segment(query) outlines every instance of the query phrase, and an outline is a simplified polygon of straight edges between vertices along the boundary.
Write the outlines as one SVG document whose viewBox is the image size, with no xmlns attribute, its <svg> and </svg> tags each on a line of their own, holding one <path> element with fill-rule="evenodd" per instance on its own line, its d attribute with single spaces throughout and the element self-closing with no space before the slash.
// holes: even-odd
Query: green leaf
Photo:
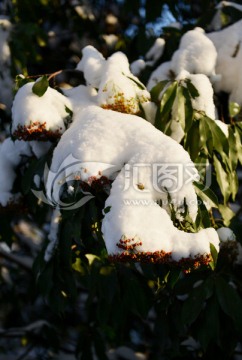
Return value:
<svg viewBox="0 0 242 360">
<path fill-rule="evenodd" d="M 135 83 L 140 90 L 146 90 L 146 89 L 145 85 L 138 80 L 138 78 L 134 78 L 130 76 L 126 76 L 127 78 Z"/>
<path fill-rule="evenodd" d="M 191 127 L 193 122 L 193 113 L 194 111 L 192 105 L 190 94 L 187 88 L 183 86 L 182 87 L 183 95 L 185 98 L 185 132 L 186 134 Z"/>
<path fill-rule="evenodd" d="M 221 204 L 219 206 L 219 210 L 222 216 L 224 224 L 226 225 L 224 226 L 229 226 L 232 219 L 235 215 L 235 214 L 228 206 Z"/>
<path fill-rule="evenodd" d="M 196 160 L 201 149 L 201 138 L 199 128 L 199 121 L 194 121 L 192 124 L 191 128 L 190 128 L 185 137 L 184 146 L 185 150 L 187 150 L 191 157 L 192 161 L 195 161 Z"/>
<path fill-rule="evenodd" d="M 211 223 L 210 216 L 206 207 L 204 204 L 202 199 L 198 196 L 198 201 L 199 205 L 198 208 L 198 212 L 197 217 L 195 223 L 196 229 L 197 231 L 201 229 L 211 227 Z"/>
<path fill-rule="evenodd" d="M 219 305 L 215 295 L 213 296 L 208 300 L 207 305 L 203 312 L 203 317 L 202 315 L 198 330 L 198 339 L 204 351 L 205 350 L 206 351 L 208 347 L 212 340 L 216 342 L 218 345 L 219 341 L 219 333 L 220 329 L 219 316 Z"/>
<path fill-rule="evenodd" d="M 30 82 L 33 82 L 34 80 L 30 78 L 27 78 L 22 75 L 17 75 L 15 79 L 15 85 L 14 92 L 16 93 L 21 87 Z"/>
<path fill-rule="evenodd" d="M 222 194 L 224 198 L 224 202 L 225 204 L 227 203 L 231 193 L 230 189 L 229 178 L 228 174 L 226 172 L 223 168 L 222 164 L 221 163 L 218 159 L 216 155 L 214 155 L 213 158 L 214 168 L 215 166 L 216 178 L 218 183 Z"/>
<path fill-rule="evenodd" d="M 169 118 L 170 120 L 170 115 L 174 101 L 175 101 L 177 91 L 177 87 L 178 85 L 176 81 L 171 84 L 163 94 L 162 99 L 161 97 L 160 107 L 157 112 L 157 115 L 155 121 L 155 125 L 159 130 L 163 131 L 167 129 L 168 123 Z"/>
<path fill-rule="evenodd" d="M 230 188 L 232 200 L 235 201 L 235 198 L 237 194 L 239 185 L 238 180 L 237 172 L 235 171 L 228 173 L 229 179 Z"/>
<path fill-rule="evenodd" d="M 170 273 L 169 271 L 168 279 L 168 283 L 172 289 L 173 289 L 179 279 L 180 279 L 181 271 L 180 269 L 171 269 Z"/>
<path fill-rule="evenodd" d="M 208 124 L 206 120 L 206 117 L 201 117 L 199 121 L 199 131 L 201 138 L 201 145 L 203 149 L 207 156 L 212 156 L 213 152 L 213 137 Z"/>
<path fill-rule="evenodd" d="M 207 202 L 209 202 L 210 206 L 214 207 L 218 207 L 219 203 L 218 204 L 218 199 L 215 193 L 209 188 L 204 189 L 204 184 L 197 182 L 193 182 L 193 183 L 196 188 L 196 192 L 198 193 L 199 197 L 203 200 Z"/>
<path fill-rule="evenodd" d="M 237 154 L 238 160 L 242 166 L 242 146 L 241 142 L 242 132 L 240 128 L 237 123 L 235 126 L 234 130 L 235 142 L 235 144 L 234 142 L 237 152 Z"/>
<path fill-rule="evenodd" d="M 217 151 L 218 151 L 222 156 L 223 152 L 228 155 L 229 153 L 229 145 L 228 140 L 223 132 L 220 128 L 216 123 L 215 121 L 206 116 L 199 121 L 205 121 L 207 124 L 209 128 L 212 135 L 213 141 L 213 148 Z"/>
<path fill-rule="evenodd" d="M 217 277 L 215 283 L 217 298 L 220 306 L 226 315 L 227 314 L 233 320 L 238 332 L 241 334 L 242 330 L 242 301 L 239 295 L 234 287 L 229 284 L 226 280 L 221 277 Z"/>
<path fill-rule="evenodd" d="M 46 77 L 45 75 L 38 79 L 37 79 L 35 83 L 32 88 L 32 92 L 36 95 L 40 97 L 42 97 L 45 93 L 47 90 L 49 86 L 49 84 L 47 76 Z"/>
<path fill-rule="evenodd" d="M 233 132 L 233 130 L 231 126 L 230 125 L 228 129 L 229 131 L 229 139 L 228 137 L 229 145 L 229 155 L 230 167 L 232 170 L 236 170 L 238 162 L 238 152 L 241 148 L 241 143 L 239 138 L 240 149 L 238 149 L 236 142 L 237 140 L 235 134 L 235 128 Z"/>
<path fill-rule="evenodd" d="M 110 212 L 111 208 L 111 206 L 106 206 L 108 207 L 104 208 L 103 212 L 106 214 Z"/>
<path fill-rule="evenodd" d="M 213 271 L 215 268 L 217 263 L 218 253 L 215 247 L 211 242 L 210 245 L 210 252 L 213 260 L 214 261 L 210 262 L 210 266 L 212 269 Z"/>
<path fill-rule="evenodd" d="M 65 105 L 65 109 L 66 113 L 68 113 L 72 118 L 73 114 L 73 111 Z"/>
<path fill-rule="evenodd" d="M 160 101 L 159 100 L 160 93 L 162 92 L 165 87 L 170 81 L 168 80 L 164 80 L 159 82 L 151 89 L 150 93 L 151 97 L 151 101 L 156 102 Z"/>
<path fill-rule="evenodd" d="M 241 108 L 239 104 L 235 102 L 229 102 L 229 113 L 230 117 L 234 118 L 237 114 L 238 116 L 239 111 L 240 113 Z"/>
<path fill-rule="evenodd" d="M 192 98 L 194 99 L 199 96 L 199 93 L 195 86 L 193 85 L 190 79 L 186 79 L 185 82 L 188 90 Z"/>
<path fill-rule="evenodd" d="M 177 113 L 176 115 L 180 125 L 184 131 L 186 126 L 186 121 L 185 104 L 186 100 L 184 96 L 182 87 L 178 86 L 177 91 L 176 99 L 177 103 L 176 110 L 177 108 Z"/>
<path fill-rule="evenodd" d="M 202 283 L 202 284 L 197 287 L 194 288 L 190 293 L 188 299 L 184 302 L 181 315 L 181 319 L 184 325 L 191 325 L 197 318 L 201 312 L 203 308 L 205 301 L 212 295 L 213 289 L 213 284 L 212 280 L 209 278 Z"/>
</svg>

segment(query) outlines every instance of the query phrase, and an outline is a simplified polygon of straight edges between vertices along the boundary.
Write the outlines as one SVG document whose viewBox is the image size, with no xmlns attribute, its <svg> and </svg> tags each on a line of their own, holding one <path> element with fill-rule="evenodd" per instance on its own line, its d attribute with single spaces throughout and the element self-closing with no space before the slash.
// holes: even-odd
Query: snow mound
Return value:
<svg viewBox="0 0 242 360">
<path fill-rule="evenodd" d="M 110 211 L 105 216 L 103 220 L 102 229 L 108 252 L 111 256 L 136 252 L 141 253 L 149 252 L 162 254 L 166 252 L 173 262 L 190 257 L 194 259 L 198 256 L 207 259 L 210 253 L 210 242 L 218 249 L 218 235 L 214 229 L 206 229 L 194 234 L 185 233 L 177 229 L 173 224 L 170 218 L 170 210 L 168 202 L 168 190 L 178 219 L 182 219 L 184 210 L 184 198 L 188 207 L 190 215 L 195 220 L 197 213 L 197 198 L 192 182 L 199 176 L 188 154 L 179 144 L 153 127 L 150 123 L 137 116 L 103 109 L 97 106 L 87 106 L 77 117 L 70 127 L 62 136 L 54 152 L 46 187 L 48 197 L 57 199 L 62 191 L 61 186 L 66 180 L 73 181 L 77 179 L 90 183 L 95 179 L 99 179 L 104 175 L 111 179 L 115 179 L 112 185 L 111 193 L 106 202 L 105 207 L 110 207 Z M 131 247 L 125 248 L 127 244 Z"/>
<path fill-rule="evenodd" d="M 71 103 L 68 99 L 57 91 L 49 87 L 42 97 L 40 97 L 32 92 L 34 82 L 30 82 L 21 87 L 18 91 L 14 99 L 12 109 L 12 135 L 18 139 L 29 140 L 54 138 L 58 138 L 65 131 L 66 127 L 65 122 L 69 116 L 68 110 L 72 108 Z"/>
</svg>

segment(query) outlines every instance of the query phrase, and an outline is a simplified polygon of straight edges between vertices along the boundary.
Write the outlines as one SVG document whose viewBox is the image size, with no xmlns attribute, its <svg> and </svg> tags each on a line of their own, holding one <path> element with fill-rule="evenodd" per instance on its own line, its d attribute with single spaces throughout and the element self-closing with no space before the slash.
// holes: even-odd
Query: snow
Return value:
<svg viewBox="0 0 242 360">
<path fill-rule="evenodd" d="M 188 72 L 198 74 L 202 74 L 210 76 L 215 74 L 215 68 L 217 57 L 217 52 L 215 47 L 213 43 L 205 34 L 203 28 L 196 27 L 196 28 L 185 33 L 181 39 L 178 50 L 174 52 L 171 62 L 171 68 L 173 72 L 177 75 L 183 70 L 187 70 Z"/>
<path fill-rule="evenodd" d="M 140 112 L 140 104 L 150 100 L 150 95 L 143 84 L 130 72 L 128 58 L 121 52 L 117 52 L 107 59 L 103 72 L 101 81 L 98 92 L 98 103 L 101 107 L 131 114 L 136 114 Z"/>
<path fill-rule="evenodd" d="M 242 106 L 242 77 L 240 69 L 241 68 L 242 54 L 241 44 L 242 38 L 242 19 L 232 25 L 220 31 L 210 32 L 207 36 L 214 44 L 217 50 L 218 54 L 217 62 L 216 67 L 216 72 L 221 75 L 221 80 L 214 84 L 216 92 L 223 91 L 230 93 L 230 101 L 235 102 Z"/>
<path fill-rule="evenodd" d="M 100 83 L 105 63 L 105 60 L 101 53 L 92 46 L 88 44 L 82 51 L 83 56 L 81 60 L 78 64 L 76 68 L 78 70 L 83 71 L 85 80 L 86 80 L 87 84 L 93 86 L 94 88 L 98 88 Z"/>
<path fill-rule="evenodd" d="M 170 195 L 179 218 L 184 210 L 184 199 L 185 197 L 191 217 L 195 219 L 197 212 L 197 200 L 194 188 L 188 174 L 184 169 L 188 166 L 193 169 L 196 176 L 196 170 L 187 152 L 173 140 L 156 129 L 148 122 L 137 116 L 103 109 L 96 106 L 87 106 L 80 114 L 76 114 L 76 118 L 70 127 L 62 136 L 54 152 L 50 172 L 61 174 L 56 179 L 56 187 L 52 189 L 53 176 L 49 176 L 47 180 L 47 196 L 52 197 L 59 193 L 61 185 L 66 179 L 70 181 L 75 179 L 77 172 L 82 180 L 87 181 L 91 178 L 100 178 L 106 165 L 108 178 L 117 174 L 117 170 L 121 170 L 113 183 L 110 195 L 104 207 L 111 206 L 110 212 L 105 215 L 102 227 L 104 238 L 109 254 L 115 254 L 120 252 L 116 245 L 122 236 L 133 237 L 142 241 L 141 251 L 154 251 L 159 250 L 174 251 L 173 259 L 177 260 L 184 256 L 190 256 L 194 257 L 199 254 L 208 254 L 210 241 L 218 246 L 218 236 L 213 229 L 203 230 L 196 234 L 187 234 L 174 227 L 169 215 L 169 208 L 167 204 L 167 193 L 157 185 L 155 175 L 166 176 L 166 171 L 169 166 L 181 166 L 182 174 L 180 172 L 172 178 L 175 184 L 179 181 L 179 190 L 171 191 Z M 157 164 L 163 166 L 162 173 L 154 173 Z M 147 200 L 145 204 L 132 204 L 132 200 Z M 155 201 L 163 200 L 162 209 Z M 138 189 L 137 182 L 144 186 L 144 190 Z M 185 180 L 180 184 L 179 175 Z M 125 204 L 127 200 L 131 201 L 131 205 Z M 58 171 L 61 167 L 65 171 Z"/>
<path fill-rule="evenodd" d="M 20 194 L 14 194 L 10 191 L 12 191 L 13 184 L 16 178 L 16 174 L 15 170 L 18 165 L 23 161 L 24 161 L 25 157 L 30 157 L 34 155 L 38 158 L 46 153 L 49 149 L 51 143 L 39 143 L 35 141 L 27 142 L 18 140 L 14 141 L 10 138 L 6 138 L 1 145 L 0 150 L 0 168 L 5 170 L 0 172 L 0 204 L 5 207 L 11 200 L 16 201 L 19 197 Z"/>
<path fill-rule="evenodd" d="M 146 54 L 145 57 L 147 66 L 148 65 L 153 66 L 156 62 L 163 54 L 165 46 L 165 40 L 162 38 L 157 38 L 154 43 L 153 45 Z"/>
<path fill-rule="evenodd" d="M 98 89 L 97 100 L 99 106 L 108 109 L 112 109 L 117 111 L 135 114 L 140 112 L 140 104 L 150 100 L 150 95 L 138 78 L 131 73 L 128 60 L 125 54 L 121 52 L 116 52 L 106 60 L 103 57 L 93 46 L 87 46 L 82 51 L 83 57 L 80 63 L 78 64 L 77 69 L 83 71 L 87 84 Z"/>
<path fill-rule="evenodd" d="M 143 59 L 139 59 L 137 60 L 136 60 L 130 64 L 130 68 L 133 75 L 138 76 L 142 71 L 143 70 L 146 68 L 146 63 Z"/>
<path fill-rule="evenodd" d="M 18 91 L 14 99 L 12 109 L 12 133 L 17 132 L 21 128 L 24 132 L 27 128 L 31 129 L 30 133 L 41 132 L 43 127 L 44 129 L 53 133 L 62 133 L 66 130 L 65 120 L 68 116 L 66 109 L 67 106 L 70 110 L 72 108 L 71 103 L 68 99 L 57 91 L 49 87 L 42 97 L 40 97 L 32 92 L 33 82 L 30 82 L 21 87 Z"/>
<path fill-rule="evenodd" d="M 236 237 L 234 233 L 230 228 L 226 227 L 222 227 L 217 230 L 217 231 L 219 238 L 221 242 L 232 241 L 236 241 Z"/>
<path fill-rule="evenodd" d="M 159 66 L 152 72 L 148 82 L 147 84 L 147 88 L 149 91 L 159 82 L 165 80 L 171 80 L 171 62 L 169 61 L 163 63 Z"/>
<path fill-rule="evenodd" d="M 75 121 L 75 114 L 77 114 L 81 112 L 86 106 L 97 104 L 97 93 L 96 89 L 90 86 L 79 85 L 79 86 L 72 88 L 68 89 L 64 89 L 62 90 L 64 94 L 69 100 L 71 102 L 71 106 L 74 114 L 73 115 L 73 121 Z"/>
</svg>

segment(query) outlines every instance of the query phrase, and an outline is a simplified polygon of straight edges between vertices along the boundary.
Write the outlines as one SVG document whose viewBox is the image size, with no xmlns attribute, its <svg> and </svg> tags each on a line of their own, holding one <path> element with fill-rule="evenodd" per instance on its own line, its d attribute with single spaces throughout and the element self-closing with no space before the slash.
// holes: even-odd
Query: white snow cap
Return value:
<svg viewBox="0 0 242 360">
<path fill-rule="evenodd" d="M 116 52 L 106 60 L 103 57 L 93 46 L 88 46 L 83 49 L 83 57 L 77 68 L 84 72 L 84 76 L 88 84 L 98 89 L 97 101 L 100 106 L 106 109 L 111 109 L 116 111 L 134 114 L 140 112 L 140 104 L 150 100 L 150 95 L 143 84 L 139 80 L 138 78 L 131 73 L 129 63 L 126 55 L 121 52 Z"/>
<path fill-rule="evenodd" d="M 215 47 L 213 43 L 207 37 L 204 32 L 203 28 L 196 27 L 196 28 L 185 33 L 181 39 L 180 43 L 179 48 L 173 55 L 171 62 L 171 69 L 178 75 L 182 70 L 186 70 L 191 73 L 200 74 L 204 74 L 210 76 L 215 74 L 215 68 L 217 56 L 217 52 Z"/>
<path fill-rule="evenodd" d="M 140 104 L 150 100 L 150 95 L 143 84 L 139 80 L 139 79 L 132 74 L 129 68 L 129 63 L 126 55 L 121 52 L 117 52 L 107 59 L 103 72 L 98 94 L 98 104 L 105 109 L 110 109 L 121 112 L 133 114 L 136 114 L 140 112 Z"/>
<path fill-rule="evenodd" d="M 232 241 L 236 241 L 236 237 L 234 233 L 230 228 L 226 227 L 222 227 L 217 230 L 217 231 L 219 238 L 221 242 Z"/>
<path fill-rule="evenodd" d="M 146 63 L 143 59 L 139 59 L 137 60 L 136 60 L 130 64 L 130 68 L 133 75 L 138 76 L 142 71 L 143 70 L 146 68 Z"/>
<path fill-rule="evenodd" d="M 159 82 L 165 80 L 171 80 L 171 62 L 169 61 L 167 62 L 165 62 L 160 65 L 152 72 L 148 82 L 147 84 L 147 88 L 149 91 Z"/>
<path fill-rule="evenodd" d="M 105 62 L 105 59 L 101 53 L 92 46 L 88 44 L 82 51 L 83 56 L 81 60 L 78 64 L 76 68 L 78 70 L 83 71 L 85 79 L 88 85 L 92 85 L 95 89 L 99 87 L 103 71 Z"/>
<path fill-rule="evenodd" d="M 235 102 L 242 106 L 242 75 L 241 71 L 242 53 L 241 43 L 242 41 L 242 19 L 234 24 L 220 31 L 212 32 L 206 35 L 214 44 L 217 50 L 218 54 L 217 62 L 216 67 L 216 72 L 221 74 L 221 79 L 214 84 L 215 88 L 215 91 L 224 91 L 230 94 L 230 101 Z"/>
<path fill-rule="evenodd" d="M 78 116 L 61 138 L 54 152 L 50 172 L 47 181 L 47 194 L 49 198 L 57 197 L 62 183 L 68 180 L 75 180 L 76 176 L 87 182 L 91 179 L 99 178 L 103 175 L 112 178 L 117 175 L 117 170 L 123 169 L 113 182 L 111 193 L 104 206 L 111 206 L 110 210 L 104 217 L 102 228 L 104 238 L 109 254 L 120 254 L 120 250 L 115 244 L 122 238 L 134 238 L 143 244 L 137 250 L 142 251 L 172 251 L 172 259 L 176 261 L 184 257 L 194 257 L 210 253 L 209 245 L 210 241 L 218 249 L 218 237 L 216 231 L 212 229 L 206 229 L 194 234 L 187 234 L 174 227 L 169 215 L 169 209 L 166 191 L 162 190 L 161 186 L 168 188 L 178 217 L 181 217 L 184 210 L 184 197 L 191 216 L 194 220 L 197 213 L 197 198 L 189 174 L 191 170 L 197 175 L 195 167 L 186 151 L 173 140 L 156 129 L 149 123 L 136 115 L 124 114 L 110 110 L 105 110 L 97 106 L 87 106 Z M 175 175 L 172 179 L 165 177 L 168 166 L 179 167 L 184 182 L 180 183 L 179 175 Z M 53 174 L 59 173 L 53 189 Z M 161 184 L 156 177 L 158 170 Z M 162 201 L 162 208 L 155 202 Z M 175 189 L 177 181 L 179 189 Z M 186 166 L 190 168 L 186 173 Z M 74 163 L 68 163 L 68 159 Z M 160 164 L 161 168 L 157 168 Z"/>
<path fill-rule="evenodd" d="M 165 40 L 162 38 L 157 38 L 154 43 L 153 45 L 146 54 L 145 57 L 147 65 L 154 65 L 155 63 L 163 54 L 165 46 Z"/>
<path fill-rule="evenodd" d="M 67 89 L 62 89 L 62 90 L 64 94 L 70 101 L 72 106 L 73 114 L 73 121 L 75 121 L 75 114 L 77 114 L 83 110 L 86 106 L 97 104 L 97 93 L 96 89 L 90 86 L 79 85 L 79 86 L 73 88 Z"/>
<path fill-rule="evenodd" d="M 12 109 L 12 116 L 13 120 L 12 125 L 12 133 L 17 135 L 19 138 L 30 139 L 33 133 L 38 133 L 41 137 L 41 129 L 48 132 L 52 135 L 56 133 L 61 134 L 66 130 L 65 120 L 69 115 L 66 108 L 72 109 L 71 102 L 64 96 L 57 91 L 49 87 L 42 97 L 40 97 L 33 93 L 32 88 L 34 83 L 30 82 L 21 87 L 18 91 L 14 99 Z M 20 130 L 20 136 L 17 134 Z"/>
</svg>

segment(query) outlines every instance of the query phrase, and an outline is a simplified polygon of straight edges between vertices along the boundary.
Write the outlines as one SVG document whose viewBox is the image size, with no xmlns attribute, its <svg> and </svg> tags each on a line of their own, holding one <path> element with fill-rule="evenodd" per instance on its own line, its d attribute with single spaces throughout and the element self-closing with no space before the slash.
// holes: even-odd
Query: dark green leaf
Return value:
<svg viewBox="0 0 242 360">
<path fill-rule="evenodd" d="M 111 206 L 109 206 L 105 208 L 104 209 L 103 211 L 106 215 L 109 211 L 110 213 L 111 207 Z"/>
<path fill-rule="evenodd" d="M 242 301 L 239 295 L 234 287 L 229 284 L 226 280 L 220 277 L 219 276 L 216 280 L 215 284 L 216 288 L 217 298 L 220 305 L 225 314 L 226 314 L 231 318 L 232 318 L 236 327 L 238 332 L 241 334 L 242 332 Z"/>
<path fill-rule="evenodd" d="M 177 105 L 177 114 L 176 114 L 178 122 L 184 131 L 186 126 L 186 121 L 185 104 L 186 100 L 184 96 L 182 87 L 178 86 L 177 91 L 176 97 Z"/>
<path fill-rule="evenodd" d="M 172 289 L 173 289 L 179 279 L 181 274 L 181 270 L 179 269 L 171 269 L 171 270 L 168 277 L 168 283 Z"/>
<path fill-rule="evenodd" d="M 212 280 L 208 278 L 207 280 L 206 280 L 201 284 L 197 287 L 194 288 L 190 293 L 188 299 L 184 302 L 182 310 L 181 317 L 183 324 L 185 324 L 190 325 L 196 320 L 200 313 L 203 308 L 205 301 L 212 295 L 213 289 L 213 284 Z"/>
<path fill-rule="evenodd" d="M 194 111 L 192 106 L 190 94 L 187 88 L 183 86 L 182 87 L 183 95 L 185 98 L 185 133 L 187 133 L 191 127 L 193 122 L 193 113 Z"/>
<path fill-rule="evenodd" d="M 32 92 L 36 95 L 40 97 L 42 97 L 45 93 L 47 90 L 49 86 L 49 84 L 47 76 L 46 77 L 45 75 L 38 79 L 37 79 L 35 83 L 32 88 Z"/>
<path fill-rule="evenodd" d="M 201 319 L 198 330 L 198 339 L 203 349 L 206 351 L 208 347 L 212 340 L 214 340 L 218 345 L 219 341 L 220 324 L 219 321 L 219 305 L 215 296 L 213 296 L 208 300 L 206 308 L 204 309 L 203 316 L 201 316 Z"/>
<path fill-rule="evenodd" d="M 21 75 L 17 75 L 15 79 L 15 90 L 14 88 L 15 93 L 23 86 L 28 83 L 31 82 L 35 81 L 34 80 L 29 78 L 24 77 Z"/>
<path fill-rule="evenodd" d="M 185 82 L 187 86 L 187 88 L 192 98 L 194 99 L 199 96 L 199 93 L 195 86 L 193 85 L 190 79 L 186 79 Z"/>
<path fill-rule="evenodd" d="M 235 134 L 235 129 L 232 129 L 232 127 L 229 127 L 229 139 L 228 137 L 229 145 L 229 154 L 230 168 L 235 171 L 238 163 L 238 150 L 239 150 L 236 143 L 237 140 Z M 239 138 L 239 142 L 240 144 L 240 140 Z M 241 146 L 240 147 L 241 149 Z"/>
<path fill-rule="evenodd" d="M 210 245 L 210 252 L 213 260 L 211 264 L 210 262 L 210 265 L 213 271 L 215 268 L 217 263 L 218 253 L 215 247 L 211 242 Z"/>
<path fill-rule="evenodd" d="M 205 121 L 209 127 L 210 131 L 212 135 L 213 141 L 213 145 L 214 149 L 220 153 L 222 156 L 223 152 L 228 155 L 229 153 L 229 145 L 228 140 L 223 132 L 220 128 L 216 123 L 216 122 L 208 117 L 204 116 L 200 121 Z"/>
<path fill-rule="evenodd" d="M 151 95 L 151 99 L 153 102 L 157 102 L 159 99 L 160 94 L 168 83 L 169 83 L 169 80 L 164 80 L 159 82 L 151 89 L 150 93 Z"/>
<path fill-rule="evenodd" d="M 177 82 L 175 81 L 169 86 L 163 94 L 160 104 L 160 109 L 158 109 L 157 114 L 155 121 L 155 126 L 160 130 L 165 132 L 165 129 L 167 129 L 169 120 L 170 120 L 170 115 L 174 101 L 175 101 L 177 90 Z"/>
<path fill-rule="evenodd" d="M 227 174 L 218 158 L 217 157 L 215 154 L 213 157 L 214 168 L 215 166 L 216 178 L 218 183 L 222 194 L 224 198 L 224 203 L 226 204 L 228 200 L 231 193 L 230 189 L 229 178 L 228 174 Z"/>
<path fill-rule="evenodd" d="M 213 150 L 214 146 L 213 141 L 213 136 L 211 131 L 209 125 L 206 120 L 208 118 L 204 117 L 201 117 L 199 121 L 199 128 L 201 145 L 203 149 L 207 156 L 212 156 L 213 154 Z"/>
<path fill-rule="evenodd" d="M 208 201 L 212 207 L 218 207 L 219 203 L 218 204 L 218 199 L 215 193 L 209 188 L 205 188 L 205 185 L 201 183 L 197 182 L 193 182 L 193 183 L 198 190 L 197 191 L 198 195 L 205 201 Z"/>
<path fill-rule="evenodd" d="M 201 149 L 201 138 L 199 128 L 199 121 L 194 121 L 192 124 L 191 128 L 190 128 L 185 137 L 184 145 L 185 151 L 186 149 L 189 153 L 192 160 L 192 161 L 196 161 L 197 158 Z"/>
</svg>

